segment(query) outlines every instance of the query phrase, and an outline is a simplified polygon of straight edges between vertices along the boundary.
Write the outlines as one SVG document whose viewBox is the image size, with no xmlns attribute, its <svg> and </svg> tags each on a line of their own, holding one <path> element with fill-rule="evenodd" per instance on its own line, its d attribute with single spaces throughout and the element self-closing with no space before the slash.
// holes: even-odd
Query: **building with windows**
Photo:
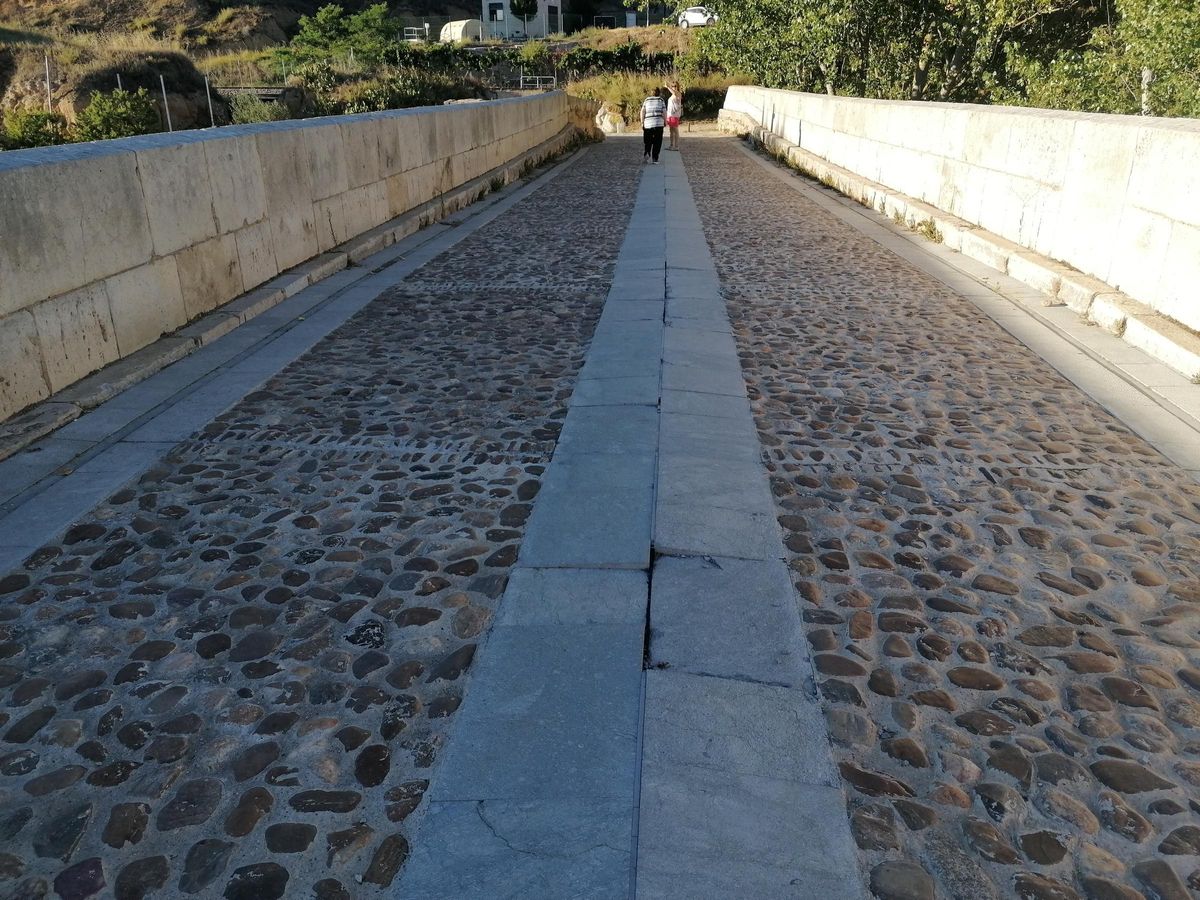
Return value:
<svg viewBox="0 0 1200 900">
<path fill-rule="evenodd" d="M 509 0 L 481 0 L 484 36 L 504 39 L 542 38 L 563 31 L 561 0 L 538 0 L 537 15 L 530 15 L 525 19 L 512 13 L 509 4 Z"/>
</svg>

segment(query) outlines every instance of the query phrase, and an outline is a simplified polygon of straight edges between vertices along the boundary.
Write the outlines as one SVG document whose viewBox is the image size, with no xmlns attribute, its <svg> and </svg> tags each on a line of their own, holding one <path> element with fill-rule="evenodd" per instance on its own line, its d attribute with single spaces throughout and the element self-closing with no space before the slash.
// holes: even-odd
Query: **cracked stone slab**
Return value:
<svg viewBox="0 0 1200 900">
<path fill-rule="evenodd" d="M 644 768 L 639 823 L 637 900 L 671 900 L 682 897 L 721 900 L 732 897 L 771 898 L 832 898 L 854 900 L 865 897 L 859 878 L 853 845 L 844 821 L 844 799 L 839 789 L 773 778 L 717 771 L 706 767 L 649 765 Z"/>
<path fill-rule="evenodd" d="M 644 731 L 644 766 L 663 769 L 674 767 L 705 768 L 721 773 L 779 779 L 798 783 L 836 787 L 840 779 L 832 763 L 819 704 L 810 691 L 725 676 L 694 674 L 674 668 L 650 668 L 646 675 L 646 707 Z"/>
<path fill-rule="evenodd" d="M 497 800 L 431 803 L 420 837 L 399 883 L 396 896 L 418 900 L 450 897 L 485 900 L 501 897 L 582 897 L 615 898 L 630 896 L 633 811 L 628 803 L 620 800 L 551 800 L 515 801 Z"/>
<path fill-rule="evenodd" d="M 637 765 L 637 737 L 641 684 L 643 624 L 547 626 L 499 626 L 494 629 L 481 658 L 430 797 L 438 801 L 491 799 L 540 800 L 574 798 L 623 799 L 632 802 Z"/>
<path fill-rule="evenodd" d="M 650 665 L 685 671 L 794 687 L 804 686 L 809 673 L 807 648 L 787 568 L 780 560 L 751 560 L 705 557 L 680 558 L 660 557 L 656 560 L 652 587 Z"/>
</svg>

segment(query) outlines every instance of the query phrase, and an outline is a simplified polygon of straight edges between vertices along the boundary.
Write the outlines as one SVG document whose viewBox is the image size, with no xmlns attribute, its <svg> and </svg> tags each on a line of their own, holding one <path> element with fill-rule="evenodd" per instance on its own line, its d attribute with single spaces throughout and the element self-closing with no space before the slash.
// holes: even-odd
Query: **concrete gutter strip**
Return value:
<svg viewBox="0 0 1200 900">
<path fill-rule="evenodd" d="M 364 261 L 363 267 L 344 269 L 278 303 L 240 327 L 137 383 L 60 428 L 54 435 L 0 463 L 0 567 L 13 568 L 74 521 L 81 509 L 92 508 L 191 434 L 297 358 L 391 286 L 501 214 L 558 175 L 579 158 L 577 154 L 533 180 L 498 192 L 494 198 L 450 222 L 417 232 Z"/>
<path fill-rule="evenodd" d="M 30 408 L 0 423 L 0 461 L 8 458 L 136 384 L 225 335 L 296 294 L 327 279 L 350 266 L 359 265 L 399 241 L 475 202 L 499 178 L 507 185 L 518 179 L 524 167 L 531 161 L 539 161 L 555 153 L 570 142 L 578 132 L 569 125 L 552 138 L 508 162 L 334 248 L 283 273 L 272 280 L 206 314 L 190 324 L 84 378 Z"/>
<path fill-rule="evenodd" d="M 397 894 L 407 897 L 585 896 L 594 897 L 864 896 L 840 784 L 831 756 L 744 383 L 712 260 L 679 156 L 665 153 L 664 165 L 645 170 L 604 309 L 572 398 L 562 435 L 531 515 L 521 553 L 446 751 Z"/>
<path fill-rule="evenodd" d="M 1088 322 L 1098 326 L 1170 367 L 1190 382 L 1200 382 L 1200 336 L 1096 278 L 1084 274 L 1067 265 L 1041 255 L 907 195 L 838 166 L 765 129 L 747 115 L 722 110 L 721 118 L 724 128 L 748 135 L 752 142 L 832 188 L 914 230 L 935 230 L 942 244 L 1040 291 L 1039 306 L 1066 306 Z"/>
</svg>

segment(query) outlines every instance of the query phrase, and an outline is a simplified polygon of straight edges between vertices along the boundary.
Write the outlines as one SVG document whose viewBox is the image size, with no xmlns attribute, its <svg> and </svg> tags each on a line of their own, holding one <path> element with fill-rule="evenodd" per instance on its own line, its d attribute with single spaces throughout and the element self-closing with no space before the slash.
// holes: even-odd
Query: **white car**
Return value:
<svg viewBox="0 0 1200 900">
<path fill-rule="evenodd" d="M 684 9 L 678 16 L 678 26 L 685 29 L 694 26 L 709 26 L 715 24 L 719 17 L 711 9 L 701 6 L 695 6 Z"/>
</svg>

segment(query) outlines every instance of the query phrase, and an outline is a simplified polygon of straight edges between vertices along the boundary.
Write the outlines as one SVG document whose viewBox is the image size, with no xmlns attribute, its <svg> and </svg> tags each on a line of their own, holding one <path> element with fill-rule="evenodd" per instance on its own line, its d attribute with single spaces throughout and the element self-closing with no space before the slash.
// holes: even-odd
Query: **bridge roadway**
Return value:
<svg viewBox="0 0 1200 900">
<path fill-rule="evenodd" d="M 0 468 L 0 897 L 615 897 L 1184 898 L 1200 888 L 1200 634 L 1200 441 L 1191 426 L 1154 406 L 1071 340 L 978 283 L 967 264 L 751 154 L 733 138 L 695 138 L 657 167 L 640 167 L 634 142 L 612 139 L 313 288 L 120 396 Z"/>
</svg>

